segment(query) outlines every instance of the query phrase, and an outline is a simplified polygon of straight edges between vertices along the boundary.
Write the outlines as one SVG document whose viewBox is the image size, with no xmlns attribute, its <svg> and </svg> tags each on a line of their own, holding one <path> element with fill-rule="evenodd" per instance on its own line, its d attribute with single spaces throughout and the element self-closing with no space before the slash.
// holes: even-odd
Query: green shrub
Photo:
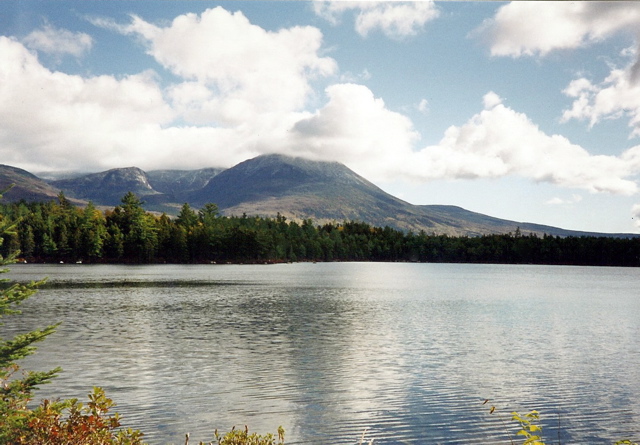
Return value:
<svg viewBox="0 0 640 445">
<path fill-rule="evenodd" d="M 523 438 L 522 445 L 546 445 L 542 435 L 542 426 L 539 425 L 540 417 L 539 411 L 533 410 L 523 415 L 522 415 L 517 412 L 511 412 L 511 421 L 516 422 L 520 428 L 515 435 Z M 623 440 L 615 441 L 614 445 L 638 445 L 638 444 L 627 439 Z M 515 441 L 509 432 L 509 430 L 501 417 L 500 417 L 507 435 L 512 445 L 516 445 Z M 496 406 L 491 406 L 489 414 L 496 414 Z M 488 403 L 490 399 L 486 399 L 483 404 L 484 405 Z M 560 441 L 558 441 L 558 445 L 561 445 Z"/>
<path fill-rule="evenodd" d="M 264 435 L 260 435 L 256 433 L 252 433 L 250 434 L 247 425 L 244 430 L 236 430 L 234 426 L 231 431 L 221 436 L 217 429 L 214 434 L 218 445 L 274 445 L 279 444 L 284 445 L 284 430 L 282 426 L 278 427 L 278 442 L 276 442 L 275 436 L 270 433 Z M 201 441 L 200 445 L 204 445 Z"/>
</svg>

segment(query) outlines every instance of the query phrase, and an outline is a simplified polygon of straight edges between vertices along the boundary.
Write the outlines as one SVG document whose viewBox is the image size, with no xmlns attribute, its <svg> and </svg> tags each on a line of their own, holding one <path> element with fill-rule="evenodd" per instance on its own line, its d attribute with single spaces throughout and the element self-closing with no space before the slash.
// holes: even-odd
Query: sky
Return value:
<svg viewBox="0 0 640 445">
<path fill-rule="evenodd" d="M 517 2 L 225 1 L 4 1 L 0 2 L 0 162 L 44 176 L 53 172 L 97 172 L 112 168 L 136 166 L 145 170 L 228 167 L 262 154 L 277 153 L 343 163 L 384 190 L 413 204 L 447 204 L 509 220 L 546 224 L 567 229 L 603 232 L 640 232 L 640 2 Z"/>
</svg>

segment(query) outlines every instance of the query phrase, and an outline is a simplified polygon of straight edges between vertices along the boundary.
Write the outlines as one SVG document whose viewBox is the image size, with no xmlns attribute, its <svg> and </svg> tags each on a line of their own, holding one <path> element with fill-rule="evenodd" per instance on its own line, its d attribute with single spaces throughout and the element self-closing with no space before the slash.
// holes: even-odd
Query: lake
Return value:
<svg viewBox="0 0 640 445">
<path fill-rule="evenodd" d="M 40 345 L 37 354 L 21 362 L 28 369 L 46 370 L 60 365 L 65 372 L 38 392 L 39 397 L 76 397 L 84 401 L 94 385 L 101 386 L 116 403 L 125 425 L 143 430 L 150 444 L 184 444 L 184 433 L 191 433 L 191 443 L 212 439 L 215 427 L 226 432 L 234 425 L 263 433 L 285 427 L 288 444 L 356 444 L 365 429 L 376 444 L 465 444 L 510 443 L 502 420 L 511 427 L 510 411 L 540 410 L 546 443 L 579 444 L 610 444 L 623 437 L 640 441 L 640 269 L 514 265 L 362 263 L 301 263 L 272 265 L 14 265 L 5 277 L 21 281 L 49 277 L 49 286 L 23 304 L 23 316 L 5 318 L 3 336 L 61 321 L 59 330 Z"/>
</svg>

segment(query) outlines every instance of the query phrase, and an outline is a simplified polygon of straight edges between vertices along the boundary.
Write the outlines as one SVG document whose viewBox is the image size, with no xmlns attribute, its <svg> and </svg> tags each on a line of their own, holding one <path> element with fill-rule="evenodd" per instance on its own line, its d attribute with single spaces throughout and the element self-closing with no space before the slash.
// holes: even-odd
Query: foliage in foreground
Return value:
<svg viewBox="0 0 640 445">
<path fill-rule="evenodd" d="M 32 399 L 34 390 L 40 385 L 49 382 L 61 370 L 57 368 L 49 371 L 39 372 L 34 371 L 19 373 L 20 368 L 16 361 L 35 352 L 34 343 L 41 341 L 49 335 L 54 332 L 56 325 L 52 325 L 41 329 L 17 335 L 11 339 L 0 338 L 0 443 L 16 443 L 20 433 L 28 428 L 28 422 L 31 412 L 27 407 L 27 403 Z M 0 281 L 1 290 L 0 297 L 0 318 L 10 315 L 17 315 L 21 313 L 15 307 L 34 294 L 39 283 L 33 282 L 29 284 L 17 284 L 9 285 L 8 280 L 4 279 Z M 0 218 L 0 245 L 3 240 L 2 235 L 15 233 L 15 226 Z M 8 271 L 3 267 L 15 261 L 15 255 L 5 258 L 0 255 L 0 274 Z"/>
<path fill-rule="evenodd" d="M 142 433 L 131 430 L 117 430 L 120 425 L 118 414 L 108 414 L 114 402 L 105 396 L 103 391 L 97 387 L 89 397 L 89 402 L 85 407 L 75 399 L 53 402 L 45 400 L 38 408 L 30 409 L 27 404 L 34 398 L 34 392 L 42 384 L 48 383 L 62 370 L 58 368 L 48 371 L 23 371 L 16 361 L 35 353 L 34 343 L 41 341 L 54 332 L 57 325 L 51 325 L 41 329 L 19 334 L 10 339 L 0 338 L 0 444 L 27 445 L 140 445 Z M 21 313 L 16 307 L 35 293 L 42 282 L 34 282 L 27 284 L 11 284 L 5 279 L 0 281 L 0 318 Z M 15 235 L 15 224 L 10 224 L 0 216 L 0 245 L 6 235 Z M 0 273 L 7 272 L 6 265 L 15 261 L 15 254 L 6 258 L 0 255 Z"/>
<path fill-rule="evenodd" d="M 517 423 L 518 431 L 514 434 L 522 440 L 522 445 L 547 445 L 542 434 L 542 427 L 540 424 L 540 414 L 537 410 L 533 410 L 523 415 L 517 412 L 511 412 L 511 421 Z M 516 442 L 512 436 L 508 427 L 501 418 L 506 433 L 509 438 L 511 445 L 516 445 Z M 639 445 L 627 439 L 615 441 L 614 445 Z M 496 407 L 492 406 L 489 412 L 491 414 L 496 414 Z M 482 405 L 486 404 L 490 401 L 486 399 Z M 559 438 L 557 444 L 561 445 Z"/>
<path fill-rule="evenodd" d="M 210 445 L 216 443 L 219 445 L 284 445 L 284 438 L 285 432 L 282 426 L 278 427 L 278 439 L 277 443 L 274 434 L 269 433 L 262 435 L 255 433 L 249 433 L 249 429 L 246 425 L 244 430 L 236 430 L 234 426 L 231 431 L 223 435 L 220 434 L 216 428 L 214 435 L 216 442 L 210 442 Z M 200 445 L 204 445 L 204 443 L 200 441 Z M 188 434 L 186 444 L 188 445 Z"/>
<path fill-rule="evenodd" d="M 113 401 L 107 397 L 101 388 L 94 387 L 93 393 L 89 394 L 89 401 L 85 406 L 76 399 L 72 399 L 59 402 L 44 400 L 39 407 L 33 410 L 29 415 L 27 428 L 16 439 L 15 445 L 82 445 L 86 444 L 97 445 L 142 445 L 142 433 L 136 430 L 129 429 L 118 429 L 121 425 L 118 413 L 109 413 L 110 409 L 115 405 Z"/>
</svg>

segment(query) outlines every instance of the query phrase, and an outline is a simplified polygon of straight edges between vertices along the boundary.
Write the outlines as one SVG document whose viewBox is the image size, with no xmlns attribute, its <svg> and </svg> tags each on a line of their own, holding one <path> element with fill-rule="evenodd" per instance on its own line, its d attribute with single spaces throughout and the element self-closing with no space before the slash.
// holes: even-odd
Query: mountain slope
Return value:
<svg viewBox="0 0 640 445">
<path fill-rule="evenodd" d="M 153 189 L 161 193 L 169 194 L 173 194 L 198 190 L 202 188 L 215 176 L 225 169 L 220 168 L 206 168 L 197 170 L 160 170 L 148 171 L 147 175 L 149 182 Z"/>
<path fill-rule="evenodd" d="M 11 190 L 4 195 L 3 201 L 8 202 L 15 202 L 23 199 L 26 201 L 45 201 L 56 200 L 59 193 L 60 189 L 53 187 L 43 180 L 24 170 L 14 167 L 0 164 L 0 192 L 12 184 L 16 184 Z"/>
<path fill-rule="evenodd" d="M 453 206 L 415 206 L 392 196 L 341 164 L 308 160 L 277 155 L 264 155 L 241 163 L 217 175 L 201 190 L 188 195 L 188 201 L 197 207 L 209 202 L 216 203 L 225 214 L 255 214 L 273 217 L 278 213 L 291 219 L 312 219 L 317 223 L 350 220 L 363 221 L 379 227 L 388 226 L 399 229 L 456 236 L 514 232 L 519 228 L 524 233 L 550 233 L 568 235 L 575 232 L 538 225 L 504 220 L 472 212 Z"/>
<path fill-rule="evenodd" d="M 406 203 L 384 192 L 368 181 L 339 163 L 320 162 L 277 155 L 264 155 L 241 163 L 221 173 L 212 179 L 206 187 L 189 195 L 190 201 L 197 205 L 201 205 L 207 202 L 214 202 L 228 213 L 255 213 L 265 215 L 275 215 L 278 211 L 282 214 L 300 219 L 311 218 L 318 221 L 352 219 L 369 221 L 373 223 L 389 211 L 394 210 Z"/>
</svg>

